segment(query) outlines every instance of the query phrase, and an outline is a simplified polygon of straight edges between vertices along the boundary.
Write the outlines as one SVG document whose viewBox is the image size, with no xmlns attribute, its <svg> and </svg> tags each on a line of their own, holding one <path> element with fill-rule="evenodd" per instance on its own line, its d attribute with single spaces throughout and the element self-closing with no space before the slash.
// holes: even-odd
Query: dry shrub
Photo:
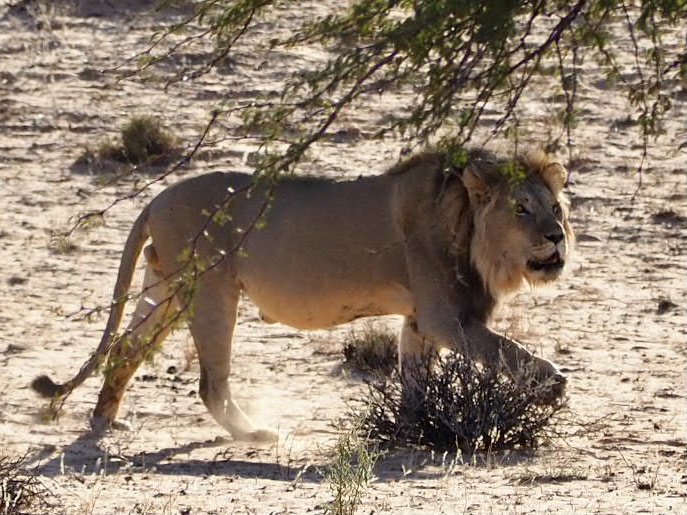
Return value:
<svg viewBox="0 0 687 515">
<path fill-rule="evenodd" d="M 160 121 L 151 116 L 138 116 L 131 119 L 123 128 L 121 132 L 123 158 L 133 164 L 140 164 L 163 159 L 168 159 L 170 154 L 175 150 L 176 139 L 168 130 L 163 127 Z"/>
<path fill-rule="evenodd" d="M 0 455 L 0 515 L 12 515 L 26 513 L 37 513 L 50 506 L 47 500 L 49 492 L 37 477 L 36 469 L 26 470 L 24 466 L 27 456 L 13 457 Z"/>
<path fill-rule="evenodd" d="M 367 324 L 361 332 L 352 332 L 344 345 L 343 351 L 344 357 L 344 368 L 366 375 L 390 376 L 397 367 L 398 351 L 398 342 L 396 334 L 372 324 Z"/>
<path fill-rule="evenodd" d="M 367 411 L 362 420 L 361 429 L 372 438 L 390 446 L 405 445 L 419 445 L 442 451 L 459 451 L 470 454 L 521 448 L 535 448 L 543 438 L 553 435 L 552 423 L 565 407 L 565 401 L 545 403 L 548 386 L 525 378 L 516 382 L 492 369 L 478 365 L 455 352 L 446 357 L 424 360 L 416 369 L 408 372 L 402 380 L 397 373 L 390 378 L 368 382 L 369 395 L 365 402 Z M 402 392 L 405 385 L 407 393 Z"/>
<path fill-rule="evenodd" d="M 151 115 L 133 116 L 121 129 L 119 141 L 104 141 L 95 149 L 88 148 L 77 160 L 72 167 L 73 171 L 92 173 L 106 173 L 115 171 L 123 165 L 148 166 L 165 166 L 171 162 L 179 156 L 176 136 L 166 129 L 158 119 Z"/>
</svg>

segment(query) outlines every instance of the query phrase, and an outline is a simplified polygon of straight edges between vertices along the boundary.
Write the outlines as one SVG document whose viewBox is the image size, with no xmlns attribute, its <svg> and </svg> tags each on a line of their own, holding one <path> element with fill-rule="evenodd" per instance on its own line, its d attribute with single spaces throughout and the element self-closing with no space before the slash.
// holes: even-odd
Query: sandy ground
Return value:
<svg viewBox="0 0 687 515">
<path fill-rule="evenodd" d="M 133 181 L 101 187 L 93 177 L 70 170 L 84 148 L 114 135 L 132 114 L 157 114 L 189 144 L 199 134 L 218 100 L 247 100 L 275 90 L 288 71 L 323 57 L 313 52 L 274 52 L 269 60 L 240 48 L 231 64 L 194 82 L 177 84 L 165 92 L 159 81 L 141 78 L 118 83 L 108 70 L 143 47 L 151 34 L 175 16 L 107 12 L 105 17 L 84 16 L 108 10 L 106 2 L 84 3 L 75 13 L 34 12 L 0 3 L 0 390 L 0 445 L 4 453 L 33 452 L 44 482 L 56 497 L 53 513 L 319 513 L 332 494 L 320 471 L 330 462 L 346 403 L 364 390 L 360 383 L 340 374 L 341 348 L 351 326 L 305 333 L 259 321 L 255 307 L 244 302 L 236 335 L 233 384 L 240 401 L 259 420 L 280 429 L 282 437 L 278 446 L 266 449 L 232 441 L 211 419 L 198 397 L 198 364 L 185 359 L 190 340 L 186 330 L 176 332 L 153 362 L 141 368 L 130 388 L 120 413 L 135 427 L 97 441 L 88 436 L 88 417 L 101 383 L 92 378 L 72 395 L 59 422 L 41 422 L 41 403 L 27 386 L 38 372 L 67 379 L 99 341 L 104 317 L 83 318 L 84 309 L 105 305 L 110 297 L 123 242 L 133 219 L 145 200 L 170 181 L 212 170 L 242 169 L 246 144 L 223 140 L 189 166 L 135 200 L 122 202 L 109 212 L 103 225 L 78 235 L 69 251 L 55 244 L 54 233 L 68 228 L 70 218 L 85 209 L 102 208 L 134 187 Z M 687 270 L 687 151 L 677 147 L 687 141 L 687 92 L 684 85 L 671 84 L 673 106 L 664 136 L 652 143 L 641 190 L 636 196 L 641 141 L 626 117 L 630 111 L 622 94 L 605 84 L 595 62 L 585 62 L 571 186 L 572 218 L 579 240 L 569 274 L 554 288 L 520 294 L 504 308 L 495 324 L 561 365 L 568 374 L 570 413 L 561 429 L 568 435 L 526 455 L 497 456 L 475 465 L 417 450 L 400 450 L 380 460 L 358 513 L 555 513 L 566 514 L 687 513 L 686 429 Z M 393 139 L 369 140 L 388 109 L 413 101 L 401 93 L 344 114 L 338 135 L 315 148 L 300 173 L 326 173 L 338 177 L 381 171 L 398 158 L 402 142 Z M 550 81 L 539 79 L 540 87 L 520 112 L 526 138 L 544 140 L 560 130 L 554 114 L 563 106 Z M 250 36 L 256 39 L 271 31 L 286 30 L 300 14 L 295 6 L 275 23 L 262 25 Z M 196 60 L 201 54 L 188 51 L 175 64 Z M 399 320 L 383 320 L 394 329 Z"/>
</svg>

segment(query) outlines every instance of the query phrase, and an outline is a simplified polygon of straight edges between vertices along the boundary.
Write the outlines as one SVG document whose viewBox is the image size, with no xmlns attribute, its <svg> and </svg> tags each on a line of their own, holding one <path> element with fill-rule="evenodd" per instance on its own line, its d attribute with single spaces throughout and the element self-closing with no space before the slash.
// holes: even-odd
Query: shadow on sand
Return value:
<svg viewBox="0 0 687 515">
<path fill-rule="evenodd" d="M 42 476 L 55 477 L 71 471 L 84 474 L 104 474 L 153 472 L 157 474 L 202 476 L 209 475 L 288 481 L 322 482 L 322 469 L 327 466 L 289 461 L 290 465 L 261 460 L 259 453 L 255 452 L 256 460 L 252 461 L 242 458 L 236 459 L 224 452 L 218 452 L 214 459 L 204 459 L 186 458 L 193 450 L 223 446 L 226 442 L 222 440 L 216 441 L 195 442 L 174 447 L 163 448 L 152 452 L 141 452 L 130 454 L 125 452 L 115 453 L 95 434 L 87 432 L 66 446 L 57 455 L 55 447 L 49 446 L 39 451 L 26 463 L 35 466 Z M 185 457 L 174 461 L 174 457 L 180 455 Z M 251 456 L 250 450 L 246 455 Z"/>
<path fill-rule="evenodd" d="M 228 440 L 220 439 L 202 442 L 194 442 L 174 447 L 168 447 L 151 452 L 125 453 L 114 453 L 95 433 L 87 433 L 80 436 L 58 454 L 54 447 L 46 447 L 35 454 L 30 461 L 43 476 L 54 477 L 72 471 L 83 474 L 131 474 L 151 472 L 166 475 L 205 476 L 235 476 L 246 479 L 263 479 L 288 482 L 299 481 L 313 483 L 323 482 L 327 468 L 332 464 L 325 456 L 321 463 L 288 458 L 288 464 L 281 464 L 271 451 L 266 461 L 264 452 L 247 450 L 241 458 L 234 458 L 228 450 L 218 451 L 214 458 L 208 459 L 189 458 L 194 450 L 225 446 Z M 452 473 L 455 468 L 469 463 L 473 467 L 489 466 L 495 462 L 502 466 L 517 465 L 532 459 L 532 453 L 523 451 L 489 456 L 476 455 L 471 458 L 451 453 L 438 453 L 416 448 L 397 448 L 383 453 L 377 461 L 373 474 L 378 480 L 391 481 L 406 479 L 428 479 L 441 477 Z"/>
</svg>

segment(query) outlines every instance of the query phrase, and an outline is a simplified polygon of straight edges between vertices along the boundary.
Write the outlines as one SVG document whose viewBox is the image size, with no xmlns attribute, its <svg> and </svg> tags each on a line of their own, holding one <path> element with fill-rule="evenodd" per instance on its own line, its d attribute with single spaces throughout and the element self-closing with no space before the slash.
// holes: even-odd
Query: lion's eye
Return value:
<svg viewBox="0 0 687 515">
<path fill-rule="evenodd" d="M 557 217 L 560 217 L 562 214 L 562 209 L 560 204 L 558 203 L 557 203 L 552 206 L 552 209 L 554 213 Z"/>
<path fill-rule="evenodd" d="M 520 216 L 524 216 L 530 214 L 530 211 L 522 204 L 517 204 L 515 207 L 515 211 L 516 215 Z"/>
</svg>

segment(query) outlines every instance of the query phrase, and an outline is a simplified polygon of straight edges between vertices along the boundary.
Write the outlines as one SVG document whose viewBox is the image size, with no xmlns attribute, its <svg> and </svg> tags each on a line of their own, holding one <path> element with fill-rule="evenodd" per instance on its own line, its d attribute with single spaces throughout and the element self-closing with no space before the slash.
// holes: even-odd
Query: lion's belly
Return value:
<svg viewBox="0 0 687 515">
<path fill-rule="evenodd" d="M 243 289 L 248 296 L 259 308 L 266 319 L 301 329 L 314 329 L 330 327 L 352 321 L 361 317 L 392 314 L 411 315 L 414 309 L 412 297 L 409 291 L 399 284 L 380 285 L 370 288 L 370 285 L 360 285 L 356 292 L 355 285 L 350 284 L 340 288 L 331 285 L 327 288 L 307 292 L 286 288 L 282 285 L 258 284 L 248 282 L 243 284 Z"/>
<path fill-rule="evenodd" d="M 234 234 L 241 234 L 240 251 L 230 257 L 231 277 L 261 310 L 267 318 L 299 328 L 320 328 L 333 326 L 362 317 L 383 314 L 411 314 L 413 309 L 413 302 L 410 295 L 402 239 L 398 233 L 390 205 L 390 179 L 387 175 L 345 182 L 303 179 L 278 183 L 271 202 L 259 228 L 253 225 L 265 202 L 259 192 L 232 204 L 224 234 L 213 235 L 213 241 L 226 240 L 225 248 L 229 249 L 238 243 Z"/>
</svg>

